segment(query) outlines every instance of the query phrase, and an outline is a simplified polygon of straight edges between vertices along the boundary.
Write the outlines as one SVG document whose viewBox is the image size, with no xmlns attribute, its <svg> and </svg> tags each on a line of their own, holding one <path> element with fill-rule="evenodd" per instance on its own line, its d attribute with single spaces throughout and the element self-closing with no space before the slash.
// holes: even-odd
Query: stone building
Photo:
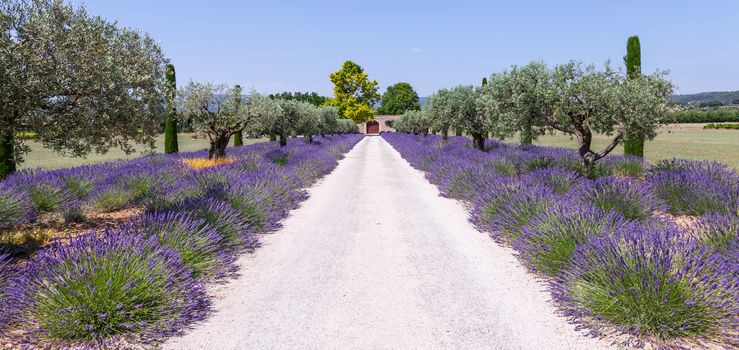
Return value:
<svg viewBox="0 0 739 350">
<path fill-rule="evenodd" d="M 397 120 L 402 116 L 398 115 L 374 115 L 374 121 L 363 123 L 357 125 L 360 133 L 369 134 L 378 134 L 381 132 L 395 131 L 395 129 L 389 126 L 385 122 Z"/>
</svg>

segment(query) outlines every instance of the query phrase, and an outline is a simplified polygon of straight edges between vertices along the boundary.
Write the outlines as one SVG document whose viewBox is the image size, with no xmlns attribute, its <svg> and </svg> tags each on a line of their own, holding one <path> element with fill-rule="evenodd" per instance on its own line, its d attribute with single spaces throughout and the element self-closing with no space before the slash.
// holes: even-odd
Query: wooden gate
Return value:
<svg viewBox="0 0 739 350">
<path fill-rule="evenodd" d="M 379 134 L 379 122 L 375 121 L 371 121 L 366 123 L 366 133 L 369 134 Z"/>
</svg>

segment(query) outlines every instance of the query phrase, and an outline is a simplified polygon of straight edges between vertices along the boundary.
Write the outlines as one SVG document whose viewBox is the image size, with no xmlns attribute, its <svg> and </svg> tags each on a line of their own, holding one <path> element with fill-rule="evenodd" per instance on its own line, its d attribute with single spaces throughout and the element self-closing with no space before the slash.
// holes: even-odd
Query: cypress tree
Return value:
<svg viewBox="0 0 739 350">
<path fill-rule="evenodd" d="M 482 85 L 483 87 L 487 86 L 488 82 L 486 77 L 483 77 L 482 81 Z"/>
<path fill-rule="evenodd" d="M 16 167 L 14 151 L 14 132 L 11 130 L 2 130 L 0 133 L 0 180 L 4 179 L 8 175 L 16 171 Z"/>
<path fill-rule="evenodd" d="M 234 134 L 234 146 L 242 146 L 243 144 L 243 131 L 240 130 Z M 236 85 L 235 87 L 237 95 L 236 100 L 237 105 L 241 105 L 241 89 L 240 85 Z"/>
<path fill-rule="evenodd" d="M 165 132 L 164 149 L 165 153 L 169 154 L 178 152 L 177 126 L 176 89 L 176 82 L 175 69 L 172 64 L 167 64 L 165 69 L 166 87 L 167 91 L 166 92 L 167 114 L 165 122 Z"/>
<path fill-rule="evenodd" d="M 627 73 L 627 78 L 630 79 L 637 77 L 641 74 L 641 61 L 640 42 L 638 36 L 631 36 L 627 42 L 627 52 L 625 57 L 625 61 Z M 644 137 L 629 137 L 624 140 L 624 154 L 634 155 L 643 157 L 644 153 Z"/>
</svg>

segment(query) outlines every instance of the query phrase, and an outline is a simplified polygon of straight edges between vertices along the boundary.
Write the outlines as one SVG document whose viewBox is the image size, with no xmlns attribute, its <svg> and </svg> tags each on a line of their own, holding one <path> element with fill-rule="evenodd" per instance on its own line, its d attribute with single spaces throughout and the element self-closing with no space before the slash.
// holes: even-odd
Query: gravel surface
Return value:
<svg viewBox="0 0 739 350">
<path fill-rule="evenodd" d="M 333 173 L 309 190 L 311 196 L 284 221 L 284 227 L 274 234 L 263 236 L 263 247 L 240 259 L 241 275 L 229 283 L 215 287 L 214 314 L 183 336 L 171 339 L 163 346 L 167 349 L 425 349 L 448 348 L 471 349 L 593 349 L 610 348 L 607 343 L 580 335 L 563 318 L 556 316 L 546 289 L 515 260 L 510 249 L 501 247 L 467 222 L 467 214 L 459 203 L 439 196 L 438 190 L 413 168 L 381 137 L 365 137 L 340 163 Z"/>
</svg>

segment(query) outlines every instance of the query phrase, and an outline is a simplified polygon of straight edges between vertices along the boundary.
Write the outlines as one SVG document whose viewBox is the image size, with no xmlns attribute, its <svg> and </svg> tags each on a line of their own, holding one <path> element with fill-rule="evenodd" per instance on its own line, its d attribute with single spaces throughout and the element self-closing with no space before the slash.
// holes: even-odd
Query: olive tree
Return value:
<svg viewBox="0 0 739 350">
<path fill-rule="evenodd" d="M 5 0 L 0 5 L 0 133 L 0 179 L 13 171 L 30 149 L 14 136 L 20 131 L 32 131 L 45 147 L 75 156 L 83 156 L 93 151 L 102 153 L 117 146 L 127 153 L 133 153 L 133 143 L 143 143 L 152 148 L 165 116 L 164 77 L 166 61 L 159 46 L 150 36 L 91 15 L 81 6 L 74 7 L 61 1 L 49 0 Z"/>
<path fill-rule="evenodd" d="M 489 84 L 482 89 L 482 96 L 489 123 L 496 136 L 501 138 L 508 137 L 518 130 L 520 137 L 520 141 L 523 146 L 530 146 L 534 139 L 546 132 L 545 117 L 554 113 L 556 95 L 549 81 L 550 77 L 547 67 L 541 62 L 533 62 L 520 68 L 514 66 L 510 70 L 492 75 Z"/>
<path fill-rule="evenodd" d="M 449 130 L 452 123 L 453 113 L 451 102 L 451 91 L 447 89 L 441 89 L 431 96 L 428 99 L 424 110 L 430 123 L 430 127 L 441 132 L 444 142 L 448 139 Z"/>
<path fill-rule="evenodd" d="M 231 88 L 225 85 L 217 85 L 210 83 L 197 83 L 191 81 L 179 94 L 180 109 L 179 118 L 191 120 L 195 129 L 206 134 L 210 142 L 210 147 L 208 153 L 209 159 L 225 157 L 228 144 L 231 137 L 237 132 L 244 130 L 251 120 L 249 110 L 240 97 L 240 88 Z"/>
<path fill-rule="evenodd" d="M 272 111 L 263 115 L 262 126 L 261 131 L 266 134 L 276 135 L 279 141 L 281 147 L 287 146 L 288 137 L 296 131 L 296 127 L 301 120 L 305 118 L 305 114 L 310 112 L 307 106 L 312 106 L 310 104 L 294 100 L 286 100 L 276 99 L 269 102 L 263 101 L 265 107 L 274 102 L 274 106 L 266 109 Z"/>
<path fill-rule="evenodd" d="M 313 143 L 313 136 L 321 133 L 322 127 L 322 116 L 319 112 L 319 108 L 310 103 L 295 101 L 299 107 L 299 111 L 295 128 L 295 132 L 298 134 L 302 134 L 307 143 Z"/>
<path fill-rule="evenodd" d="M 460 128 L 469 134 L 472 138 L 473 146 L 480 150 L 484 150 L 485 139 L 490 129 L 489 124 L 486 119 L 486 115 L 483 111 L 481 104 L 481 98 L 480 89 L 470 86 L 459 86 L 450 90 L 449 105 L 452 118 L 451 121 L 453 126 Z"/>
<path fill-rule="evenodd" d="M 407 110 L 394 124 L 396 130 L 403 132 L 417 134 L 421 134 L 425 136 L 429 133 L 430 125 L 430 120 L 425 110 L 418 111 L 416 110 Z"/>
<path fill-rule="evenodd" d="M 319 107 L 318 111 L 320 123 L 320 133 L 322 137 L 328 134 L 340 133 L 339 120 L 339 116 L 337 108 L 333 107 Z"/>
<path fill-rule="evenodd" d="M 353 120 L 349 119 L 341 118 L 338 120 L 339 128 L 339 132 L 337 133 L 344 134 L 353 134 L 358 132 L 358 128 L 356 123 Z"/>
<path fill-rule="evenodd" d="M 621 72 L 614 71 L 608 64 L 600 70 L 591 65 L 585 67 L 580 63 L 575 61 L 555 67 L 554 69 L 538 68 L 537 79 L 528 80 L 512 98 L 517 99 L 531 99 L 536 114 L 540 116 L 544 127 L 560 131 L 574 137 L 578 143 L 578 151 L 586 168 L 591 168 L 594 162 L 608 155 L 627 136 L 639 136 L 649 140 L 655 137 L 658 125 L 666 118 L 668 98 L 673 92 L 673 84 L 665 78 L 666 72 L 659 72 L 649 75 L 641 75 L 627 79 Z M 611 136 L 608 144 L 599 150 L 592 150 L 592 140 L 595 133 Z M 514 118 L 520 118 L 521 114 L 510 114 Z"/>
</svg>

